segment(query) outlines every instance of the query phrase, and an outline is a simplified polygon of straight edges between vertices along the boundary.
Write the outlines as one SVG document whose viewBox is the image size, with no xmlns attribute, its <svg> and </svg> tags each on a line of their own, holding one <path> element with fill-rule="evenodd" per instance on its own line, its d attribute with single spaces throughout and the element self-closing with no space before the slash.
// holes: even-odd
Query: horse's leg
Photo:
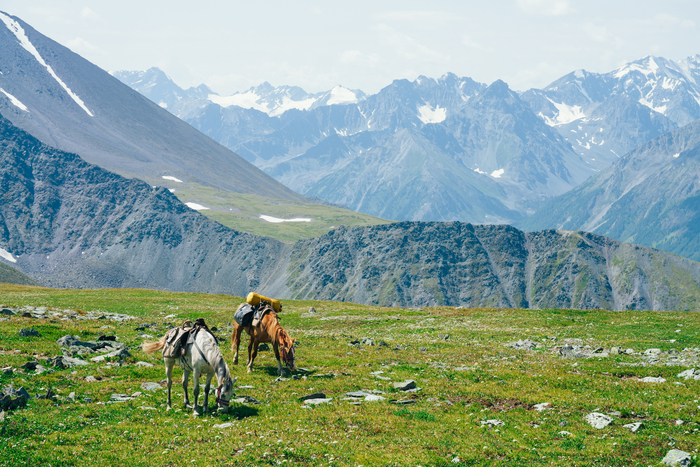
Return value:
<svg viewBox="0 0 700 467">
<path fill-rule="evenodd" d="M 188 382 L 190 374 L 190 371 L 183 369 L 182 384 L 184 395 L 184 407 L 187 408 L 191 408 L 190 401 L 189 403 L 188 388 Z"/>
<path fill-rule="evenodd" d="M 166 369 L 167 387 L 168 392 L 167 395 L 167 411 L 172 410 L 171 401 L 171 396 L 172 376 L 172 372 L 174 364 L 171 360 L 166 358 L 164 361 Z"/>
<path fill-rule="evenodd" d="M 240 340 L 243 329 L 243 326 L 239 326 L 237 322 L 232 333 L 232 343 L 231 347 L 234 354 L 233 364 L 238 365 Z"/>
<path fill-rule="evenodd" d="M 255 359 L 257 355 L 258 347 L 259 343 L 252 338 L 251 337 L 252 351 L 252 355 L 251 352 L 251 346 L 249 343 L 249 359 L 247 371 L 249 373 L 251 373 L 254 360 Z"/>
<path fill-rule="evenodd" d="M 200 384 L 199 383 L 200 373 L 199 369 L 195 367 L 193 371 L 194 387 L 193 392 L 194 400 L 194 404 L 193 408 L 195 417 L 199 415 L 197 411 L 198 404 L 198 400 Z"/>
<path fill-rule="evenodd" d="M 279 351 L 279 346 L 277 342 L 275 342 L 274 344 L 273 342 L 273 347 L 278 366 L 278 372 L 280 376 L 284 376 L 284 371 L 281 362 Z"/>
<path fill-rule="evenodd" d="M 208 398 L 210 390 L 211 381 L 214 373 L 210 373 L 206 375 L 203 406 L 203 413 L 207 413 L 208 411 Z"/>
</svg>

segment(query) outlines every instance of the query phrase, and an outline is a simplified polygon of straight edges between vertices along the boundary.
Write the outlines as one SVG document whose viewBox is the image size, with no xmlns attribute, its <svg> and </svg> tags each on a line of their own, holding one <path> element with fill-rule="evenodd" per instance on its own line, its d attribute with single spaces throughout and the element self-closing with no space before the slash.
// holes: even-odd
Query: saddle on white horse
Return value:
<svg viewBox="0 0 700 467">
<path fill-rule="evenodd" d="M 197 334 L 201 329 L 211 334 L 218 346 L 218 340 L 208 327 L 203 318 L 198 318 L 194 324 L 188 319 L 179 327 L 169 330 L 166 334 L 165 346 L 162 351 L 164 357 L 177 358 L 182 358 L 186 354 L 188 345 L 195 344 L 195 339 Z"/>
</svg>

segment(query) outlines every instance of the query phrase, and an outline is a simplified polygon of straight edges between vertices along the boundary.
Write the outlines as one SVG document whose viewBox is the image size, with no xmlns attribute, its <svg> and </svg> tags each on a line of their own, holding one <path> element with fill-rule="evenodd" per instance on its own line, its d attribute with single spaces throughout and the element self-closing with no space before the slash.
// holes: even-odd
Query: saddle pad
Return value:
<svg viewBox="0 0 700 467">
<path fill-rule="evenodd" d="M 237 310 L 234 315 L 235 321 L 241 326 L 246 327 L 250 326 L 253 320 L 254 314 L 254 309 L 249 303 L 243 303 Z"/>
</svg>

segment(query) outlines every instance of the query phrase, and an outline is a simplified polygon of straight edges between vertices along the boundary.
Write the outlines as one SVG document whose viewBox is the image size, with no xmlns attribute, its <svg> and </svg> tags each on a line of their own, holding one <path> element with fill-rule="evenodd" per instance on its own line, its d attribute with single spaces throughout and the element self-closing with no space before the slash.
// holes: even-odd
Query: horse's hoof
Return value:
<svg viewBox="0 0 700 467">
<path fill-rule="evenodd" d="M 194 410 L 193 413 L 193 417 L 198 417 L 199 415 L 198 411 L 196 410 Z"/>
<path fill-rule="evenodd" d="M 167 406 L 166 411 L 168 411 L 172 410 L 172 407 L 171 406 Z"/>
<path fill-rule="evenodd" d="M 193 406 L 189 403 L 185 403 L 184 406 L 184 408 L 189 409 L 193 409 Z"/>
</svg>

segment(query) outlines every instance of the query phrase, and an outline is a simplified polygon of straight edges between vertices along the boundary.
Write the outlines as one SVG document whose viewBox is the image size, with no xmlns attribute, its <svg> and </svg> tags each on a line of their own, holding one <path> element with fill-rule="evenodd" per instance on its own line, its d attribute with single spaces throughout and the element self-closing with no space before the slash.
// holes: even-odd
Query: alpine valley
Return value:
<svg viewBox="0 0 700 467">
<path fill-rule="evenodd" d="M 500 80 L 488 85 L 450 74 L 435 79 L 397 80 L 373 96 L 341 87 L 311 95 L 297 87 L 262 85 L 232 96 L 219 96 L 204 86 L 183 90 L 158 70 L 108 74 L 10 15 L 0 12 L 0 262 L 19 271 L 2 269 L 14 281 L 35 281 L 45 286 L 80 288 L 132 287 L 245 295 L 252 290 L 280 298 L 346 301 L 387 306 L 448 306 L 638 310 L 700 310 L 700 263 L 665 252 L 571 229 L 525 232 L 508 225 L 574 189 L 583 189 L 616 168 L 641 184 L 645 176 L 661 191 L 667 178 L 691 172 L 698 113 L 697 57 L 676 63 L 651 56 L 603 76 L 577 71 L 544 89 L 517 93 Z M 260 200 L 290 213 L 319 206 L 339 219 L 358 214 L 354 222 L 336 222 L 285 241 L 227 227 L 208 210 L 185 205 L 173 183 L 198 187 L 223 203 L 231 196 L 245 197 L 257 210 L 254 220 L 262 226 Z M 579 213 L 576 222 L 615 226 L 614 235 L 628 235 L 621 215 L 602 224 Z M 687 219 L 696 211 L 691 190 L 682 189 Z M 611 216 L 619 211 L 606 207 L 619 198 L 598 196 L 596 203 Z M 658 162 L 652 173 L 633 162 L 647 158 Z M 632 190 L 633 184 L 619 184 L 604 193 Z M 694 224 L 680 224 L 667 233 L 688 231 Z M 673 214 L 679 207 L 667 203 L 664 208 Z M 640 146 L 621 159 L 616 155 Z"/>
</svg>

